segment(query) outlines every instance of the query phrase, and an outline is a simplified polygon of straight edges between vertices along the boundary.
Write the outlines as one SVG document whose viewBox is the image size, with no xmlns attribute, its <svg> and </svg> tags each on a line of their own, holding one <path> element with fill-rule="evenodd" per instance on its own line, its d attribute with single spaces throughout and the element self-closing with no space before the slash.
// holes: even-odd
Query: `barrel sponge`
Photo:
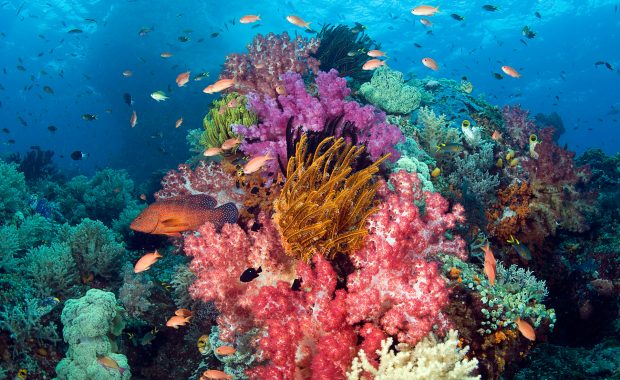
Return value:
<svg viewBox="0 0 620 380">
<path fill-rule="evenodd" d="M 117 336 L 121 334 L 124 324 L 122 319 L 123 309 L 116 304 L 115 294 L 96 289 L 90 289 L 85 296 L 79 299 L 71 299 L 67 301 L 61 315 L 61 320 L 63 324 L 63 336 L 65 341 L 69 346 L 66 357 L 60 361 L 56 368 L 58 379 L 129 379 L 131 376 L 125 355 L 113 353 L 114 344 L 109 336 Z M 103 367 L 96 359 L 107 356 L 116 362 L 121 370 Z"/>
<path fill-rule="evenodd" d="M 390 69 L 387 67 L 378 67 L 375 71 L 370 82 L 363 83 L 359 91 L 367 100 L 385 111 L 389 113 L 398 114 L 407 114 L 413 111 L 419 107 L 421 102 L 422 93 L 417 87 L 406 85 L 403 81 L 403 73 Z"/>
</svg>

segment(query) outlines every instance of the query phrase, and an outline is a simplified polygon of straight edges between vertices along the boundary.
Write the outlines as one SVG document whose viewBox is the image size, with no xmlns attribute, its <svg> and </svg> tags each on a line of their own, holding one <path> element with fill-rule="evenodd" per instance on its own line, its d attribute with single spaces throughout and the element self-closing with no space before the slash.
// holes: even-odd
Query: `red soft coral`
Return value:
<svg viewBox="0 0 620 380">
<path fill-rule="evenodd" d="M 446 231 L 464 220 L 462 207 L 456 204 L 450 213 L 448 201 L 436 193 L 422 192 L 418 176 L 401 171 L 389 177 L 395 191 L 390 191 L 386 183 L 381 184 L 377 192 L 383 201 L 379 210 L 369 219 L 369 234 L 366 245 L 350 258 L 358 270 L 348 277 L 349 296 L 347 300 L 349 311 L 348 321 L 353 324 L 364 321 L 376 324 L 388 334 L 397 337 L 399 341 L 414 345 L 436 325 L 445 325 L 445 320 L 440 311 L 448 303 L 448 290 L 436 264 L 428 260 L 433 256 L 443 253 L 465 258 L 464 241 L 458 237 L 451 241 L 443 237 Z M 416 202 L 424 201 L 424 213 L 416 206 Z"/>
<path fill-rule="evenodd" d="M 264 226 L 257 232 L 246 232 L 236 224 L 225 224 L 220 233 L 216 232 L 213 224 L 207 223 L 198 229 L 199 235 L 186 236 L 184 250 L 192 259 L 189 268 L 198 278 L 189 288 L 191 297 L 207 302 L 213 300 L 221 313 L 218 319 L 222 340 L 233 341 L 235 334 L 242 334 L 253 326 L 251 310 L 254 308 L 252 298 L 257 295 L 260 288 L 267 285 L 274 285 L 280 280 L 285 279 L 289 281 L 293 279 L 292 260 L 284 253 L 279 236 L 271 220 L 261 215 L 258 221 Z M 259 277 L 248 283 L 241 282 L 239 277 L 248 267 L 263 268 Z"/>
<path fill-rule="evenodd" d="M 239 209 L 242 204 L 246 194 L 235 186 L 235 180 L 222 169 L 221 165 L 213 162 L 207 163 L 201 161 L 193 171 L 188 164 L 180 164 L 177 170 L 170 170 L 161 181 L 162 189 L 155 194 L 156 200 L 171 198 L 179 196 L 194 194 L 207 194 L 215 198 L 220 205 L 229 202 L 234 202 Z"/>
<path fill-rule="evenodd" d="M 353 327 L 347 323 L 347 293 L 343 290 L 336 290 L 336 275 L 330 263 L 319 254 L 313 257 L 314 269 L 308 264 L 300 262 L 297 268 L 297 275 L 303 279 L 301 291 L 294 291 L 288 282 L 280 282 L 275 286 L 263 287 L 253 301 L 253 309 L 256 322 L 264 326 L 266 332 L 259 340 L 259 360 L 267 360 L 266 364 L 253 368 L 247 372 L 251 379 L 344 379 L 346 371 L 357 352 L 357 335 Z"/>
</svg>

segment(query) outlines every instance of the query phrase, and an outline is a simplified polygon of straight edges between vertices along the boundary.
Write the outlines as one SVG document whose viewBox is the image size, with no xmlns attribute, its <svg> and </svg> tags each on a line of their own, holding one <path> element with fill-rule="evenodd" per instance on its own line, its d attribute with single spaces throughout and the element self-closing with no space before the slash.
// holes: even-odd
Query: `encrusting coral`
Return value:
<svg viewBox="0 0 620 380">
<path fill-rule="evenodd" d="M 287 180 L 279 197 L 275 202 L 275 211 L 274 220 L 282 238 L 283 245 L 288 255 L 301 258 L 307 263 L 314 254 L 320 253 L 329 259 L 340 253 L 348 253 L 360 247 L 367 233 L 365 226 L 367 217 L 377 209 L 372 206 L 377 185 L 371 183 L 372 177 L 379 169 L 379 165 L 386 159 L 387 155 L 362 170 L 353 173 L 353 166 L 365 148 L 345 144 L 344 139 L 327 138 L 320 143 L 313 154 L 307 154 L 307 136 L 303 135 L 297 146 L 295 156 L 289 160 L 287 170 Z"/>
</svg>

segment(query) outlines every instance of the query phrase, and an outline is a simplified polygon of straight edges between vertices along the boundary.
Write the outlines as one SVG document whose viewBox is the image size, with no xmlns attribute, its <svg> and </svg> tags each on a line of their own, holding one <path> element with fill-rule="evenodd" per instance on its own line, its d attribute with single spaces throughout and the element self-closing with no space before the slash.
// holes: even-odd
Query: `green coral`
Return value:
<svg viewBox="0 0 620 380">
<path fill-rule="evenodd" d="M 450 127 L 446 119 L 446 115 L 442 114 L 438 117 L 433 110 L 426 106 L 421 108 L 418 113 L 418 125 L 423 126 L 419 133 L 420 142 L 425 151 L 434 154 L 437 150 L 437 146 L 443 143 L 461 143 L 461 138 L 457 129 Z"/>
<path fill-rule="evenodd" d="M 8 331 L 13 341 L 13 355 L 16 356 L 27 350 L 31 339 L 33 339 L 40 343 L 44 341 L 55 343 L 60 341 L 57 332 L 57 325 L 53 322 L 45 321 L 44 317 L 53 310 L 56 305 L 53 303 L 42 302 L 42 300 L 27 297 L 23 302 L 13 305 L 4 305 L 0 313 L 0 330 Z"/>
<path fill-rule="evenodd" d="M 2 179 L 0 182 L 0 224 L 4 224 L 8 220 L 13 219 L 15 213 L 24 209 L 27 191 L 27 189 L 24 174 L 17 170 L 17 165 L 4 162 L 0 160 L 0 178 Z"/>
<path fill-rule="evenodd" d="M 480 310 L 486 319 L 482 322 L 483 328 L 479 331 L 489 334 L 502 327 L 516 327 L 515 319 L 519 318 L 533 321 L 534 327 L 538 327 L 543 321 L 548 319 L 550 323 L 549 327 L 553 330 L 556 320 L 555 309 L 547 309 L 542 302 L 548 293 L 545 281 L 537 279 L 531 271 L 512 265 L 507 269 L 498 261 L 496 265 L 496 277 L 494 285 L 490 284 L 486 276 L 471 264 L 462 261 L 454 257 L 443 256 L 444 268 L 446 272 L 453 268 L 459 269 L 462 283 L 466 288 L 479 294 L 481 302 L 486 306 Z"/>
<path fill-rule="evenodd" d="M 389 113 L 402 114 L 406 114 L 412 112 L 420 106 L 422 94 L 420 90 L 416 87 L 408 85 L 403 82 L 403 74 L 384 66 L 376 69 L 370 82 L 365 83 L 360 87 L 359 92 L 370 102 Z"/>
<path fill-rule="evenodd" d="M 95 173 L 94 177 L 76 176 L 66 183 L 63 196 L 59 197 L 59 205 L 63 214 L 69 223 L 77 223 L 84 218 L 100 220 L 107 225 L 111 225 L 113 219 L 117 219 L 123 210 L 136 201 L 134 193 L 134 184 L 125 170 L 104 169 Z"/>
<path fill-rule="evenodd" d="M 120 260 L 126 251 L 123 245 L 117 241 L 117 235 L 100 221 L 95 221 L 88 219 L 84 219 L 81 223 L 76 226 L 72 227 L 66 224 L 61 227 L 56 241 L 62 241 L 67 242 L 81 275 L 85 275 L 89 273 L 106 278 L 109 278 L 115 275 L 120 264 Z"/>
<path fill-rule="evenodd" d="M 132 378 L 126 356 L 113 352 L 114 343 L 109 336 L 119 336 L 124 326 L 122 320 L 123 309 L 117 305 L 114 294 L 97 289 L 91 289 L 81 299 L 72 299 L 67 301 L 61 315 L 64 341 L 69 345 L 67 356 L 55 367 L 59 379 L 89 379 L 96 380 L 119 379 L 123 380 Z M 115 361 L 121 369 L 107 368 L 98 362 L 98 358 L 107 357 Z"/>
<path fill-rule="evenodd" d="M 78 268 L 72 256 L 70 247 L 66 244 L 56 242 L 49 246 L 41 246 L 31 249 L 23 259 L 25 275 L 30 280 L 41 296 L 49 295 L 50 292 L 59 297 L 67 294 L 70 290 L 77 282 L 79 278 Z"/>
<path fill-rule="evenodd" d="M 222 99 L 214 101 L 209 113 L 204 117 L 203 122 L 204 131 L 200 138 L 200 143 L 205 149 L 221 146 L 223 142 L 236 136 L 232 133 L 231 125 L 238 124 L 249 126 L 255 124 L 258 120 L 256 115 L 251 111 L 246 108 L 247 100 L 245 96 L 235 93 L 231 93 Z M 233 107 L 228 107 L 231 101 L 237 104 Z"/>
</svg>

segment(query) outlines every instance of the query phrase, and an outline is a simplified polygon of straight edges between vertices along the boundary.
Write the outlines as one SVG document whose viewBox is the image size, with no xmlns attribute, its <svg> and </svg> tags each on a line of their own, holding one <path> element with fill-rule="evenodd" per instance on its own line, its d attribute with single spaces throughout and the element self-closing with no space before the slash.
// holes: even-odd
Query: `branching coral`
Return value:
<svg viewBox="0 0 620 380">
<path fill-rule="evenodd" d="M 496 189 L 499 184 L 499 179 L 498 175 L 490 175 L 490 171 L 494 164 L 493 151 L 493 145 L 489 143 L 485 143 L 480 145 L 479 149 L 473 153 L 465 152 L 463 157 L 454 157 L 454 168 L 448 177 L 448 182 L 456 188 L 460 188 L 463 192 L 471 194 L 477 203 L 476 207 L 484 207 L 488 201 L 492 199 Z"/>
<path fill-rule="evenodd" d="M 378 353 L 380 357 L 380 365 L 376 369 L 369 361 L 363 349 L 353 361 L 351 368 L 347 375 L 347 380 L 356 380 L 367 379 L 362 373 L 367 373 L 373 376 L 374 380 L 412 380 L 435 379 L 458 380 L 471 380 L 480 379 L 480 376 L 473 375 L 478 365 L 478 361 L 475 357 L 469 361 L 466 357 L 468 347 L 460 347 L 457 331 L 450 330 L 445 340 L 439 342 L 432 333 L 413 348 L 403 343 L 397 346 L 398 351 L 392 351 L 393 339 L 389 338 L 384 340 Z"/>
<path fill-rule="evenodd" d="M 344 139 L 327 138 L 320 143 L 313 154 L 307 152 L 307 138 L 304 134 L 297 146 L 296 155 L 289 160 L 287 171 L 287 180 L 275 205 L 274 220 L 282 238 L 284 248 L 288 255 L 300 258 L 308 262 L 313 255 L 319 253 L 331 258 L 340 253 L 348 253 L 360 247 L 367 232 L 365 226 L 367 217 L 377 209 L 373 207 L 376 185 L 371 184 L 372 178 L 385 156 L 363 170 L 353 172 L 353 166 L 364 149 L 345 144 Z"/>
<path fill-rule="evenodd" d="M 246 107 L 247 101 L 245 96 L 234 93 L 230 93 L 223 98 L 214 101 L 210 110 L 203 120 L 203 126 L 204 130 L 200 138 L 200 143 L 205 149 L 213 147 L 220 147 L 223 142 L 236 136 L 232 133 L 231 124 L 249 126 L 257 122 L 256 115 Z"/>
<path fill-rule="evenodd" d="M 92 274 L 106 278 L 110 278 L 116 275 L 122 257 L 126 252 L 124 246 L 117 241 L 117 236 L 101 222 L 88 219 L 84 219 L 81 223 L 73 227 L 66 225 L 62 226 L 55 241 L 63 241 L 70 246 L 71 252 L 82 276 Z"/>
<path fill-rule="evenodd" d="M 437 116 L 431 108 L 425 106 L 421 108 L 418 113 L 418 125 L 423 126 L 419 132 L 420 142 L 425 151 L 430 154 L 434 154 L 437 150 L 438 144 L 460 143 L 461 139 L 457 129 L 449 127 L 448 123 L 444 114 Z"/>
<path fill-rule="evenodd" d="M 420 106 L 421 98 L 421 93 L 419 88 L 412 86 L 403 83 L 403 73 L 381 66 L 374 71 L 371 81 L 365 83 L 360 87 L 359 91 L 367 100 L 388 113 L 407 114 L 415 110 Z"/>
<path fill-rule="evenodd" d="M 25 207 L 25 203 L 27 191 L 24 174 L 19 172 L 15 164 L 9 164 L 0 160 L 0 178 L 3 178 L 0 182 L 0 224 L 4 224 L 13 218 L 15 212 L 20 211 Z"/>
<path fill-rule="evenodd" d="M 51 290 L 54 295 L 59 297 L 67 294 L 72 286 L 78 282 L 79 276 L 78 268 L 72 256 L 70 247 L 64 243 L 54 243 L 50 246 L 41 246 L 31 249 L 24 258 L 25 274 L 32 282 L 34 286 L 38 291 L 40 296 L 45 297 Z"/>
<path fill-rule="evenodd" d="M 317 51 L 320 42 L 316 39 L 308 40 L 298 35 L 293 41 L 286 32 L 279 35 L 270 33 L 265 36 L 258 34 L 247 48 L 249 53 L 243 54 L 231 54 L 226 57 L 221 77 L 235 79 L 234 90 L 242 94 L 247 94 L 251 92 L 256 92 L 274 97 L 278 94 L 275 88 L 281 85 L 280 76 L 288 72 L 294 72 L 303 75 L 310 71 L 317 73 L 319 66 L 319 61 L 309 55 Z"/>
</svg>

